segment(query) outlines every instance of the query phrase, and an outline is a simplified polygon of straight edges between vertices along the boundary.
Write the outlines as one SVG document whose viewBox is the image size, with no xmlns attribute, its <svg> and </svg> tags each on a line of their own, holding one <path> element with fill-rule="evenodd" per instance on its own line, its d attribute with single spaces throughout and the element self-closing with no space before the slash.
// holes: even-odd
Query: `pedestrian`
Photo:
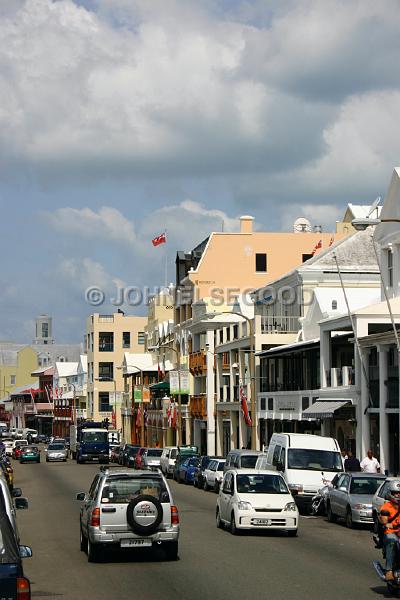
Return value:
<svg viewBox="0 0 400 600">
<path fill-rule="evenodd" d="M 28 433 L 27 436 L 27 441 L 29 445 L 32 444 L 32 437 L 31 433 Z"/>
<path fill-rule="evenodd" d="M 370 448 L 367 453 L 367 455 L 362 461 L 360 467 L 361 465 L 361 470 L 366 473 L 377 474 L 375 473 L 380 473 L 380 465 L 378 461 L 373 455 L 373 452 Z"/>
<path fill-rule="evenodd" d="M 361 467 L 360 462 L 353 454 L 351 450 L 349 450 L 347 459 L 344 462 L 344 468 L 346 472 L 359 472 L 361 471 Z"/>
<path fill-rule="evenodd" d="M 341 454 L 343 461 L 344 461 L 348 459 L 348 453 L 347 449 L 343 449 L 341 450 Z"/>
</svg>

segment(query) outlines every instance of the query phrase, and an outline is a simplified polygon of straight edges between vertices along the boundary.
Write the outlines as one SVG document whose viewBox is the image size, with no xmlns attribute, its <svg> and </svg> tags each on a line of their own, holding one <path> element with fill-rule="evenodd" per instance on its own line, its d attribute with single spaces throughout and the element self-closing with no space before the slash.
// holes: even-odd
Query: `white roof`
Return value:
<svg viewBox="0 0 400 600">
<path fill-rule="evenodd" d="M 322 314 L 329 316 L 338 316 L 341 314 L 347 314 L 347 308 L 345 300 L 345 296 L 342 288 L 320 287 L 314 288 L 314 296 L 320 307 Z M 345 289 L 347 299 L 351 312 L 372 304 L 379 302 L 380 298 L 380 288 L 369 288 L 359 287 L 351 288 L 349 287 Z M 337 309 L 332 309 L 332 303 L 335 299 L 337 303 Z"/>
<path fill-rule="evenodd" d="M 79 363 L 77 362 L 56 362 L 56 370 L 59 378 L 62 377 L 66 377 L 76 375 L 77 373 Z"/>
<path fill-rule="evenodd" d="M 370 210 L 371 206 L 372 205 L 360 205 L 349 203 L 348 206 L 349 210 L 353 213 L 354 218 L 367 218 L 367 216 Z M 378 205 L 377 210 L 374 210 L 372 216 L 371 214 L 371 218 L 378 218 L 380 214 L 382 207 Z"/>
<path fill-rule="evenodd" d="M 160 369 L 164 371 L 164 363 L 161 356 L 158 363 L 157 360 L 157 354 L 143 353 L 125 353 L 124 358 L 124 374 L 131 374 L 136 373 L 140 370 L 146 372 L 158 372 L 158 365 L 160 365 Z M 167 359 L 165 362 L 165 371 L 169 371 L 174 368 L 173 364 Z"/>
<path fill-rule="evenodd" d="M 84 355 L 80 355 L 80 363 L 82 367 L 82 372 L 87 373 L 87 356 L 85 353 Z"/>
</svg>

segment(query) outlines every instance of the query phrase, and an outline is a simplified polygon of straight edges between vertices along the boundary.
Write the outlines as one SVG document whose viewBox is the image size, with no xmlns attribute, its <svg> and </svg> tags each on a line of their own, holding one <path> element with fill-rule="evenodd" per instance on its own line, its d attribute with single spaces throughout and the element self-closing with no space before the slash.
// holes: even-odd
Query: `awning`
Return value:
<svg viewBox="0 0 400 600">
<path fill-rule="evenodd" d="M 302 418 L 314 419 L 333 418 L 336 411 L 351 402 L 347 400 L 333 400 L 331 401 L 318 401 L 313 404 L 302 412 Z"/>
<path fill-rule="evenodd" d="M 161 381 L 161 382 L 154 384 L 150 385 L 150 389 L 153 390 L 168 390 L 169 392 L 170 386 L 170 385 L 168 381 Z"/>
</svg>

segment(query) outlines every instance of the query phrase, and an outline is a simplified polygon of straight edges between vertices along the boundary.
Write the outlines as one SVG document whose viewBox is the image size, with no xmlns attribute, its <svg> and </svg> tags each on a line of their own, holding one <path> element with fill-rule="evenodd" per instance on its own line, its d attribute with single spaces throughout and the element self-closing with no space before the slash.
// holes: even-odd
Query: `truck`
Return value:
<svg viewBox="0 0 400 600">
<path fill-rule="evenodd" d="M 70 449 L 71 457 L 79 464 L 96 460 L 100 463 L 109 463 L 109 457 L 108 423 L 103 422 L 98 422 L 86 421 L 70 427 Z"/>
</svg>

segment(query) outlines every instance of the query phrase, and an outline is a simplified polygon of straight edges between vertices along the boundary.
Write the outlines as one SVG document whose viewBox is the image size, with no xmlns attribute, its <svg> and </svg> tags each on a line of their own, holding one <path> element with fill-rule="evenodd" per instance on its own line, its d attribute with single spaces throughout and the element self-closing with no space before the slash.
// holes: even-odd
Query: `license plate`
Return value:
<svg viewBox="0 0 400 600">
<path fill-rule="evenodd" d="M 257 525 L 271 525 L 271 519 L 253 519 L 253 523 Z"/>
<path fill-rule="evenodd" d="M 134 546 L 147 547 L 152 545 L 152 541 L 148 539 L 124 539 L 120 541 L 121 547 L 132 547 Z"/>
</svg>

